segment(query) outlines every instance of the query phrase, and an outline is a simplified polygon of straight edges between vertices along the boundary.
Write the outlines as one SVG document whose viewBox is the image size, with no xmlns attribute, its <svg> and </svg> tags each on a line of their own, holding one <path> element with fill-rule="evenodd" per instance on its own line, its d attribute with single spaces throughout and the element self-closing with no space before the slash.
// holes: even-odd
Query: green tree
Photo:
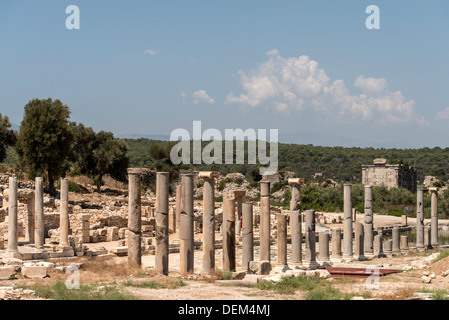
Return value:
<svg viewBox="0 0 449 320">
<path fill-rule="evenodd" d="M 70 114 L 70 109 L 59 100 L 53 100 L 50 98 L 45 100 L 35 99 L 31 100 L 24 108 L 24 116 L 20 126 L 20 130 L 15 148 L 18 154 L 20 166 L 27 169 L 33 175 L 46 175 L 51 195 L 55 195 L 54 181 L 64 175 L 68 168 L 68 163 L 66 160 L 70 150 L 73 137 L 68 121 Z"/>
<path fill-rule="evenodd" d="M 96 134 L 96 142 L 94 146 L 92 155 L 95 165 L 90 168 L 90 173 L 95 176 L 98 193 L 100 189 L 104 175 L 108 174 L 113 178 L 119 181 L 126 182 L 127 178 L 127 170 L 129 163 L 129 158 L 127 154 L 128 150 L 127 144 L 119 139 L 116 139 L 111 132 L 100 131 L 100 132 Z"/>
<path fill-rule="evenodd" d="M 7 148 L 8 146 L 12 146 L 15 142 L 17 137 L 15 131 L 11 129 L 11 124 L 8 117 L 5 115 L 4 117 L 0 112 L 0 162 L 1 162 L 6 158 L 7 152 L 6 154 Z"/>
<path fill-rule="evenodd" d="M 97 136 L 93 129 L 89 127 L 86 127 L 82 124 L 77 124 L 73 121 L 70 125 L 74 137 L 73 142 L 69 156 L 69 160 L 72 164 L 72 169 L 78 171 L 82 174 L 90 174 L 93 169 L 96 165 L 96 163 L 93 152 L 98 145 L 97 140 Z"/>
</svg>

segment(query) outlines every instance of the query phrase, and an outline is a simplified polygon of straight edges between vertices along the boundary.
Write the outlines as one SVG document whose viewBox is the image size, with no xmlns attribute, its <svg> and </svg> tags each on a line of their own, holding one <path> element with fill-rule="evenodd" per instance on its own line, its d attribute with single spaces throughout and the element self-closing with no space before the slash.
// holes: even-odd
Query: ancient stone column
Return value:
<svg viewBox="0 0 449 320">
<path fill-rule="evenodd" d="M 305 258 L 303 261 L 303 266 L 310 269 L 318 267 L 320 265 L 316 261 L 316 246 L 315 223 L 315 210 L 307 210 L 305 213 Z"/>
<path fill-rule="evenodd" d="M 407 253 L 408 249 L 409 249 L 408 244 L 408 236 L 406 235 L 401 235 L 400 240 L 400 249 L 401 253 Z"/>
<path fill-rule="evenodd" d="M 400 240 L 401 236 L 400 235 L 400 231 L 398 227 L 396 226 L 394 226 L 392 230 L 392 253 L 395 255 L 397 255 L 401 253 L 400 250 Z"/>
<path fill-rule="evenodd" d="M 277 215 L 277 241 L 277 266 L 284 269 L 288 267 L 287 260 L 287 216 L 281 213 Z"/>
<path fill-rule="evenodd" d="M 425 227 L 424 230 L 424 249 L 431 249 L 433 248 L 431 244 L 431 228 L 429 227 Z"/>
<path fill-rule="evenodd" d="M 363 261 L 367 260 L 364 254 L 364 226 L 361 222 L 356 222 L 355 229 L 355 249 L 354 260 L 361 261 Z"/>
<path fill-rule="evenodd" d="M 35 180 L 35 247 L 40 250 L 43 250 L 45 241 L 44 240 L 44 214 L 43 197 L 44 193 L 43 188 L 43 178 L 37 177 Z"/>
<path fill-rule="evenodd" d="M 169 172 L 157 172 L 156 175 L 156 235 L 155 258 L 155 269 L 159 272 L 165 275 L 169 274 Z"/>
<path fill-rule="evenodd" d="M 180 184 L 176 186 L 176 202 L 175 206 L 176 224 L 176 233 L 179 237 L 180 225 L 180 219 L 181 207 L 182 195 L 182 191 L 181 184 Z"/>
<path fill-rule="evenodd" d="M 384 249 L 384 253 L 385 253 L 387 257 L 391 257 L 393 255 L 393 251 L 392 249 L 393 241 L 391 240 L 389 240 L 385 242 Z"/>
<path fill-rule="evenodd" d="M 226 235 L 223 241 L 223 270 L 228 271 L 236 271 L 235 248 L 235 242 L 236 238 L 235 231 L 235 200 L 232 193 L 227 195 L 230 196 L 223 199 L 227 203 L 223 215 L 224 221 L 226 221 L 225 228 L 225 233 Z"/>
<path fill-rule="evenodd" d="M 353 258 L 353 239 L 352 216 L 352 205 L 351 190 L 352 186 L 349 184 L 344 184 L 344 210 L 343 233 L 343 261 L 351 261 Z"/>
<path fill-rule="evenodd" d="M 429 189 L 431 193 L 431 245 L 435 247 L 438 246 L 438 215 L 437 211 L 438 205 L 438 188 L 429 188 Z"/>
<path fill-rule="evenodd" d="M 69 189 L 69 184 L 67 178 L 61 179 L 60 194 L 60 240 L 59 247 L 63 250 L 69 247 L 68 239 L 69 225 L 69 201 L 68 197 Z"/>
<path fill-rule="evenodd" d="M 378 231 L 380 232 L 374 237 L 374 256 L 379 258 L 381 257 L 385 257 L 385 255 L 383 249 L 383 238 L 382 231 Z"/>
<path fill-rule="evenodd" d="M 319 263 L 323 266 L 330 266 L 329 247 L 330 236 L 329 235 L 329 231 L 325 230 L 319 233 L 319 254 L 318 259 Z"/>
<path fill-rule="evenodd" d="M 215 268 L 215 181 L 214 179 L 219 176 L 219 172 L 200 172 L 198 177 L 204 179 L 203 196 L 203 251 L 202 272 L 205 274 L 210 274 Z"/>
<path fill-rule="evenodd" d="M 270 248 L 270 182 L 266 181 L 260 181 L 261 199 L 261 208 L 260 229 L 259 227 L 260 233 L 260 261 L 271 261 Z"/>
<path fill-rule="evenodd" d="M 245 197 L 246 195 L 246 191 L 244 190 L 234 190 L 231 192 L 235 195 L 234 196 L 236 203 L 236 212 L 237 216 L 236 221 L 238 221 L 241 219 L 242 215 L 242 206 L 246 199 Z M 240 235 L 241 229 L 239 225 L 237 224 L 236 228 L 236 232 L 239 236 Z"/>
<path fill-rule="evenodd" d="M 417 198 L 416 229 L 416 248 L 421 251 L 424 250 L 424 211 L 423 207 L 424 199 L 424 190 L 422 189 L 417 191 Z"/>
<path fill-rule="evenodd" d="M 128 265 L 132 267 L 141 267 L 141 236 L 142 238 L 141 229 L 141 173 L 136 170 L 128 169 L 128 185 L 129 183 L 128 205 Z"/>
<path fill-rule="evenodd" d="M 26 239 L 30 244 L 34 244 L 35 230 L 35 217 L 34 219 L 35 213 L 35 196 L 34 191 L 30 198 L 27 199 L 27 218 L 28 222 L 27 224 Z"/>
<path fill-rule="evenodd" d="M 249 263 L 254 260 L 254 249 L 253 244 L 254 246 L 253 227 L 253 207 L 251 203 L 244 203 L 242 207 L 242 266 L 244 271 L 249 271 Z"/>
<path fill-rule="evenodd" d="M 9 198 L 8 203 L 9 201 L 8 224 L 8 247 L 7 251 L 9 255 L 13 255 L 18 254 L 18 183 L 16 177 L 9 177 Z"/>
<path fill-rule="evenodd" d="M 302 225 L 301 202 L 301 195 L 300 191 L 301 185 L 301 179 L 297 178 L 295 179 L 289 179 L 288 183 L 291 187 L 290 215 L 291 242 L 291 264 L 300 267 L 302 264 Z"/>
<path fill-rule="evenodd" d="M 331 263 L 332 262 L 341 262 L 342 260 L 341 241 L 341 229 L 339 228 L 336 228 L 332 229 L 332 254 L 330 258 Z"/>
<path fill-rule="evenodd" d="M 182 193 L 180 220 L 180 273 L 185 276 L 186 274 L 194 272 L 194 215 L 193 188 L 193 184 L 194 174 L 183 174 L 181 177 Z"/>
<path fill-rule="evenodd" d="M 364 220 L 365 224 L 364 235 L 364 251 L 366 256 L 372 256 L 374 253 L 373 242 L 374 238 L 373 219 L 373 199 L 372 186 L 367 185 L 365 188 L 365 193 Z"/>
</svg>

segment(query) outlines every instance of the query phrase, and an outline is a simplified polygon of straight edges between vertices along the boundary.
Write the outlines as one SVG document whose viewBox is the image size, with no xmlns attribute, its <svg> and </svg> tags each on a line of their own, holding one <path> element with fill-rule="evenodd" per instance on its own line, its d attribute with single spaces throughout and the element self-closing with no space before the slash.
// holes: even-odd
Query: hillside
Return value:
<svg viewBox="0 0 449 320">
<path fill-rule="evenodd" d="M 425 176 L 435 176 L 442 181 L 449 181 L 449 148 L 440 148 L 402 149 L 325 147 L 308 145 L 285 144 L 279 143 L 279 170 L 293 171 L 300 177 L 311 179 L 315 173 L 322 173 L 325 179 L 329 178 L 338 181 L 348 181 L 356 183 L 361 183 L 361 164 L 371 164 L 374 158 L 386 158 L 390 164 L 403 163 L 416 168 L 418 172 L 418 183 L 422 183 Z M 124 139 L 129 147 L 130 165 L 134 167 L 143 167 L 150 166 L 154 163 L 148 152 L 151 145 L 158 144 L 168 146 L 171 142 L 145 139 Z M 231 172 L 240 172 L 249 177 L 255 165 L 194 165 L 200 170 L 217 170 L 224 174 Z M 208 144 L 204 141 L 203 146 Z"/>
</svg>

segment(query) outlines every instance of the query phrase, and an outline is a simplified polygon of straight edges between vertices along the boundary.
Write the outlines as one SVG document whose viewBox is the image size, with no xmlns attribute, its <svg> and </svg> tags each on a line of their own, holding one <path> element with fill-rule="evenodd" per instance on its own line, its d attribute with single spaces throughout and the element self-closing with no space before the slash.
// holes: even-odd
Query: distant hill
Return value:
<svg viewBox="0 0 449 320">
<path fill-rule="evenodd" d="M 145 134 L 121 134 L 116 136 L 118 137 L 116 138 L 125 139 L 139 139 L 143 138 L 151 140 L 168 141 L 170 140 L 170 136 L 169 135 L 157 134 L 149 134 L 151 135 Z"/>
<path fill-rule="evenodd" d="M 354 147 L 350 148 L 340 147 L 326 147 L 310 145 L 291 144 L 279 143 L 279 170 L 294 171 L 296 176 L 311 179 L 315 173 L 322 173 L 324 179 L 333 179 L 340 182 L 345 181 L 356 183 L 361 183 L 363 164 L 372 164 L 375 158 L 385 158 L 391 164 L 404 163 L 417 169 L 418 183 L 422 183 L 426 175 L 436 176 L 440 180 L 446 182 L 449 178 L 449 148 L 442 149 L 438 147 L 432 148 L 410 149 L 362 148 Z M 143 138 L 139 139 L 123 139 L 129 146 L 130 167 L 143 167 L 150 166 L 154 163 L 149 154 L 149 149 L 152 144 L 161 144 L 164 148 L 169 145 L 169 141 L 158 141 Z M 249 178 L 258 165 L 238 165 L 234 164 L 228 165 L 203 164 L 193 166 L 199 170 L 216 170 L 223 174 L 234 172 L 241 172 Z M 209 143 L 203 142 L 203 147 Z M 223 146 L 223 154 L 225 149 Z"/>
</svg>

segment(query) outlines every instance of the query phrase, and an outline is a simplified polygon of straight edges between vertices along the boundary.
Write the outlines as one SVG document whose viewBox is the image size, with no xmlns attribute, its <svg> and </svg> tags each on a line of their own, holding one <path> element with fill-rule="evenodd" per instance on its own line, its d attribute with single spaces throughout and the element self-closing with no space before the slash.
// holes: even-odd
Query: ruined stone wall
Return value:
<svg viewBox="0 0 449 320">
<path fill-rule="evenodd" d="M 362 183 L 365 185 L 380 186 L 384 186 L 388 188 L 396 188 L 401 187 L 406 189 L 412 192 L 416 192 L 417 182 L 417 177 L 416 170 L 412 168 L 406 171 L 403 165 L 398 165 L 377 164 L 373 165 L 366 165 L 362 166 Z"/>
</svg>

